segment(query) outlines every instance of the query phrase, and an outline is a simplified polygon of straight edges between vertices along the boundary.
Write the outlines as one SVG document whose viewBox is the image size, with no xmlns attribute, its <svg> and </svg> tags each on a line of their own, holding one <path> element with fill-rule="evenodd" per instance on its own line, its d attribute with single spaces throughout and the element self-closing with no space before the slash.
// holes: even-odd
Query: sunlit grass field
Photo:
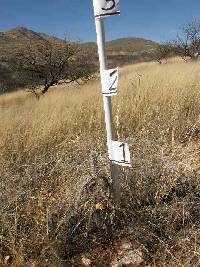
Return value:
<svg viewBox="0 0 200 267">
<path fill-rule="evenodd" d="M 85 221 L 81 229 L 89 233 L 88 220 L 90 223 L 97 202 L 107 202 L 105 191 L 99 189 L 99 181 L 104 177 L 109 178 L 109 166 L 107 158 L 103 107 L 99 81 L 98 79 L 81 86 L 76 84 L 54 87 L 38 101 L 31 93 L 18 92 L 0 96 L 0 222 L 1 228 L 0 238 L 1 264 L 13 266 L 64 266 L 69 258 L 80 251 L 76 242 L 85 242 L 83 233 L 76 231 L 78 223 Z M 133 228 L 137 225 L 138 236 L 146 236 L 140 240 L 146 248 L 145 253 L 146 266 L 197 266 L 200 261 L 200 141 L 200 62 L 183 62 L 173 58 L 165 64 L 152 63 L 144 63 L 123 67 L 120 72 L 119 96 L 113 97 L 113 121 L 116 139 L 125 140 L 130 144 L 133 168 L 129 169 L 120 168 L 119 173 L 122 189 L 122 199 L 123 223 L 119 228 Z"/>
</svg>

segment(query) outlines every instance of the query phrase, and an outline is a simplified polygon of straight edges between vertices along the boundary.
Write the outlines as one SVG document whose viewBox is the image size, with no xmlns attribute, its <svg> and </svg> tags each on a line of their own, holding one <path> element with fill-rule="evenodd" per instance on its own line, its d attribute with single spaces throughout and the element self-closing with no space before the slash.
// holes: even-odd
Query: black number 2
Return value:
<svg viewBox="0 0 200 267">
<path fill-rule="evenodd" d="M 111 91 L 115 91 L 116 89 L 117 88 L 113 88 L 113 86 L 117 80 L 118 77 L 116 76 L 112 84 L 109 89 Z M 118 70 L 114 70 L 111 74 L 110 72 L 110 77 L 111 77 L 118 72 L 116 71 Z"/>
<path fill-rule="evenodd" d="M 126 158 L 125 149 L 125 144 L 123 143 L 119 146 L 122 147 L 123 147 L 123 159 L 124 157 L 123 161 L 126 162 Z"/>
<path fill-rule="evenodd" d="M 102 8 L 102 10 L 108 11 L 113 9 L 115 6 L 116 5 L 115 0 L 106 0 L 106 2 L 112 2 L 112 5 L 110 7 L 106 8 Z"/>
</svg>

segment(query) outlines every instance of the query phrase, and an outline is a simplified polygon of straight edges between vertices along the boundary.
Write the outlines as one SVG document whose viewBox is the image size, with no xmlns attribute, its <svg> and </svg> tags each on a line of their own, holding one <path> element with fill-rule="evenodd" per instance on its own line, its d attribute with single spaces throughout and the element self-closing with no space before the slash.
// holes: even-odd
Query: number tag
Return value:
<svg viewBox="0 0 200 267">
<path fill-rule="evenodd" d="M 94 9 L 94 13 L 95 17 L 104 17 L 114 15 L 118 15 L 120 14 L 119 1 L 120 0 L 93 0 Z"/>
<path fill-rule="evenodd" d="M 111 141 L 111 145 L 109 153 L 109 159 L 114 163 L 118 165 L 131 167 L 131 161 L 130 156 L 129 145 L 127 143 L 115 141 Z"/>
<path fill-rule="evenodd" d="M 118 79 L 119 75 L 118 74 L 118 68 L 114 68 L 116 69 L 103 70 L 102 72 L 101 79 L 102 87 L 102 91 L 103 95 L 108 96 L 117 95 L 117 91 Z"/>
</svg>

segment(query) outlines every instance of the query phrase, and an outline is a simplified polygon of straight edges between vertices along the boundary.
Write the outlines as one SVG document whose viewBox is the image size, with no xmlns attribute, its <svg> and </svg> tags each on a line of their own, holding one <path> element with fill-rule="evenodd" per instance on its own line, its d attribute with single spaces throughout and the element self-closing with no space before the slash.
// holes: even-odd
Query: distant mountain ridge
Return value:
<svg viewBox="0 0 200 267">
<path fill-rule="evenodd" d="M 151 51 L 155 49 L 157 45 L 157 43 L 153 41 L 141 38 L 129 37 L 127 38 L 122 38 L 114 40 L 107 42 L 107 47 L 108 59 L 111 64 L 124 64 L 134 62 L 143 61 L 147 61 L 151 58 L 149 56 Z M 38 33 L 32 30 L 28 29 L 24 27 L 17 27 L 12 29 L 5 32 L 0 32 L 0 48 L 3 53 L 9 53 L 12 49 L 16 49 L 24 44 L 28 42 L 35 43 L 42 43 L 48 41 L 55 40 L 61 42 L 64 40 L 57 38 L 57 37 L 42 33 Z M 97 57 L 97 47 L 95 42 L 87 42 L 82 44 L 82 46 L 95 52 L 95 57 Z"/>
<path fill-rule="evenodd" d="M 145 51 L 153 49 L 157 46 L 157 43 L 153 41 L 142 38 L 134 37 L 127 37 L 125 38 L 121 38 L 114 40 L 109 41 L 107 42 L 107 46 L 108 52 L 114 52 L 112 51 L 118 52 L 125 51 L 128 53 L 133 52 L 138 52 Z M 92 46 L 96 46 L 96 43 L 94 42 L 87 42 L 82 44 L 84 45 L 92 47 Z"/>
<path fill-rule="evenodd" d="M 23 44 L 28 42 L 37 43 L 42 43 L 48 40 L 53 40 L 62 41 L 61 39 L 57 38 L 56 37 L 41 33 L 38 33 L 34 31 L 28 29 L 24 27 L 18 27 L 14 28 L 5 32 L 0 32 L 0 47 L 5 49 L 6 48 L 13 47 L 17 47 Z"/>
<path fill-rule="evenodd" d="M 134 37 L 128 37 L 126 38 L 122 38 L 114 40 L 108 41 L 106 44 L 108 58 L 108 62 L 109 62 L 111 66 L 129 64 L 131 64 L 143 61 L 149 61 L 153 59 L 153 53 L 158 45 L 156 42 L 142 38 Z M 83 43 L 83 46 L 87 47 L 88 49 L 93 50 L 97 55 L 97 46 L 95 42 L 86 42 L 88 43 Z"/>
<path fill-rule="evenodd" d="M 20 40 L 24 39 L 25 41 L 25 39 L 30 40 L 41 40 L 44 38 L 39 34 L 41 33 L 38 33 L 23 27 L 18 27 L 13 29 L 12 29 L 4 33 L 4 35 L 11 38 L 11 39 Z"/>
</svg>

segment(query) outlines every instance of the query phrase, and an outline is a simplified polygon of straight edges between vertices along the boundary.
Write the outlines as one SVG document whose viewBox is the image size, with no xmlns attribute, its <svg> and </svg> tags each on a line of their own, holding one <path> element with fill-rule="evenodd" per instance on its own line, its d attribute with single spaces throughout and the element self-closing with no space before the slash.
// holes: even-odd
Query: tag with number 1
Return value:
<svg viewBox="0 0 200 267">
<path fill-rule="evenodd" d="M 109 154 L 109 159 L 114 163 L 118 165 L 131 167 L 131 161 L 130 156 L 129 145 L 127 143 L 116 141 L 111 141 L 111 144 Z"/>
</svg>

